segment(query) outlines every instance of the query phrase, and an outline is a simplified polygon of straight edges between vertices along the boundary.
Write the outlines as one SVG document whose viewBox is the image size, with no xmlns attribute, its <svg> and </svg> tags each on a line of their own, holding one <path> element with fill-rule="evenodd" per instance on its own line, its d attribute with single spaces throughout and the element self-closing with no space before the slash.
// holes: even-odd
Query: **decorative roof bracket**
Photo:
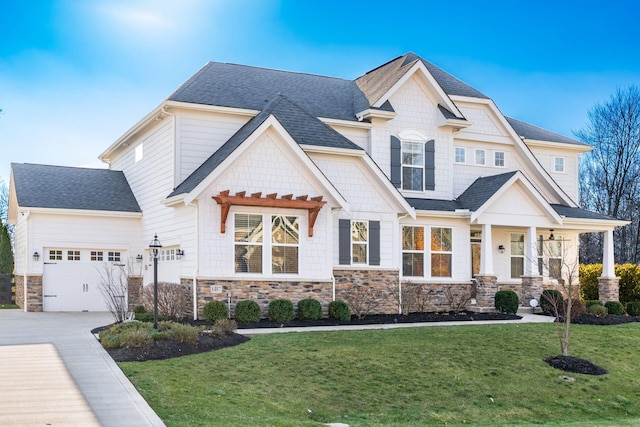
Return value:
<svg viewBox="0 0 640 427">
<path fill-rule="evenodd" d="M 310 200 L 307 195 L 298 196 L 294 199 L 292 194 L 283 195 L 279 199 L 276 193 L 272 193 L 263 198 L 261 192 L 254 193 L 247 197 L 245 191 L 238 192 L 231 197 L 230 190 L 224 190 L 217 196 L 212 197 L 221 207 L 221 224 L 220 231 L 223 235 L 226 230 L 226 222 L 231 206 L 251 206 L 281 208 L 298 209 L 304 209 L 308 211 L 308 236 L 312 238 L 314 226 L 320 211 L 327 201 L 322 201 L 323 196 L 312 197 Z"/>
</svg>

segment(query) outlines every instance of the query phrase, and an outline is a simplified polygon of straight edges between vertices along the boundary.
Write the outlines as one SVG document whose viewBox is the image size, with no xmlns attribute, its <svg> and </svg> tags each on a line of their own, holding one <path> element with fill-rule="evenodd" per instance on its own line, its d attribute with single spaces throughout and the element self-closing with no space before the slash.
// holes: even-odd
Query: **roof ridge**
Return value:
<svg viewBox="0 0 640 427">
<path fill-rule="evenodd" d="M 352 80 L 340 77 L 333 76 L 329 76 L 316 73 L 311 73 L 299 71 L 295 71 L 279 69 L 268 67 L 262 67 L 253 65 L 239 64 L 235 63 L 223 62 L 209 61 L 210 64 L 220 64 L 232 66 L 236 66 L 246 68 L 250 68 L 259 70 L 274 71 L 272 72 L 283 73 L 301 75 L 315 77 L 319 77 L 329 79 L 333 79 L 345 81 L 352 81 Z"/>
</svg>

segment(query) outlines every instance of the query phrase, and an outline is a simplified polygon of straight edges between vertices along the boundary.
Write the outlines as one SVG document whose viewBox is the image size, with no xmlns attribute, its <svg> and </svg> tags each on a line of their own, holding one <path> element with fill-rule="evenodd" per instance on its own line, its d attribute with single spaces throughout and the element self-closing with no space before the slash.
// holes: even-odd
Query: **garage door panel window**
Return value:
<svg viewBox="0 0 640 427">
<path fill-rule="evenodd" d="M 56 260 L 62 260 L 62 256 L 63 252 L 62 250 L 49 250 L 49 260 L 53 261 Z"/>
<path fill-rule="evenodd" d="M 74 250 L 70 250 L 68 251 L 67 252 L 67 260 L 70 261 L 80 261 L 80 251 Z"/>
<path fill-rule="evenodd" d="M 104 257 L 104 255 L 102 251 L 91 251 L 90 256 L 91 261 L 103 261 Z"/>
<path fill-rule="evenodd" d="M 110 251 L 109 253 L 108 251 L 108 261 L 115 262 L 120 262 L 121 260 L 121 252 L 114 251 Z"/>
</svg>

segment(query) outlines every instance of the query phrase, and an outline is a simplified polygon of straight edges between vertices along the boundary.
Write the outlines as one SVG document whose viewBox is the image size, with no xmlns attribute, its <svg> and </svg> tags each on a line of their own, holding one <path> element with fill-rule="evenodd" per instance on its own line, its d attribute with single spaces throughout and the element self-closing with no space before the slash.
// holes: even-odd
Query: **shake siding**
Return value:
<svg viewBox="0 0 640 427">
<path fill-rule="evenodd" d="M 368 129 L 352 128 L 345 126 L 330 125 L 332 128 L 368 152 L 370 151 L 369 131 Z"/>
<path fill-rule="evenodd" d="M 574 151 L 544 147 L 537 147 L 533 146 L 532 151 L 539 160 L 541 165 L 548 171 L 553 178 L 575 202 L 579 199 L 578 168 L 579 159 L 578 154 Z M 555 157 L 564 157 L 564 173 L 558 173 L 554 171 L 554 161 Z"/>
<path fill-rule="evenodd" d="M 232 194 L 241 191 L 246 191 L 248 196 L 252 193 L 261 192 L 263 197 L 270 193 L 277 193 L 279 197 L 287 194 L 316 196 L 326 194 L 314 177 L 300 166 L 297 157 L 275 132 L 270 131 L 257 140 L 205 191 L 199 200 L 201 215 L 200 231 L 201 263 L 200 275 L 204 277 L 225 278 L 240 278 L 234 272 L 234 252 L 233 247 L 234 213 L 260 213 L 294 215 L 300 217 L 299 228 L 299 274 L 294 276 L 280 275 L 271 276 L 266 272 L 258 278 L 271 277 L 275 280 L 328 280 L 331 276 L 331 254 L 327 251 L 329 235 L 327 225 L 330 209 L 327 204 L 323 207 L 316 221 L 313 237 L 308 237 L 308 212 L 304 210 L 265 208 L 238 206 L 232 207 L 227 219 L 225 234 L 220 233 L 221 208 L 211 197 L 228 188 Z M 270 224 L 264 223 L 264 239 L 270 239 Z M 257 276 L 244 274 L 245 279 Z"/>
<path fill-rule="evenodd" d="M 219 148 L 248 121 L 251 117 L 227 114 L 213 113 L 176 112 L 177 140 L 177 185 L 185 179 Z"/>
<path fill-rule="evenodd" d="M 460 131 L 461 134 L 469 133 L 496 136 L 504 136 L 505 132 L 499 129 L 497 124 L 492 119 L 487 112 L 485 107 L 480 108 L 467 106 L 458 105 L 459 109 L 467 120 L 472 123 L 470 126 L 465 128 Z"/>
</svg>

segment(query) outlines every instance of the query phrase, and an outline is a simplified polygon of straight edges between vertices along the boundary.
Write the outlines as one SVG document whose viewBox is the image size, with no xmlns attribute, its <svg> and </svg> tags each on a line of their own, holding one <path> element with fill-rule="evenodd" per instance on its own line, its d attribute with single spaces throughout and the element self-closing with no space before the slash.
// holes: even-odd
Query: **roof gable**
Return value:
<svg viewBox="0 0 640 427">
<path fill-rule="evenodd" d="M 46 165 L 13 163 L 12 168 L 12 188 L 15 192 L 18 207 L 104 211 L 140 213 L 141 210 L 123 173 L 119 171 Z"/>
</svg>

